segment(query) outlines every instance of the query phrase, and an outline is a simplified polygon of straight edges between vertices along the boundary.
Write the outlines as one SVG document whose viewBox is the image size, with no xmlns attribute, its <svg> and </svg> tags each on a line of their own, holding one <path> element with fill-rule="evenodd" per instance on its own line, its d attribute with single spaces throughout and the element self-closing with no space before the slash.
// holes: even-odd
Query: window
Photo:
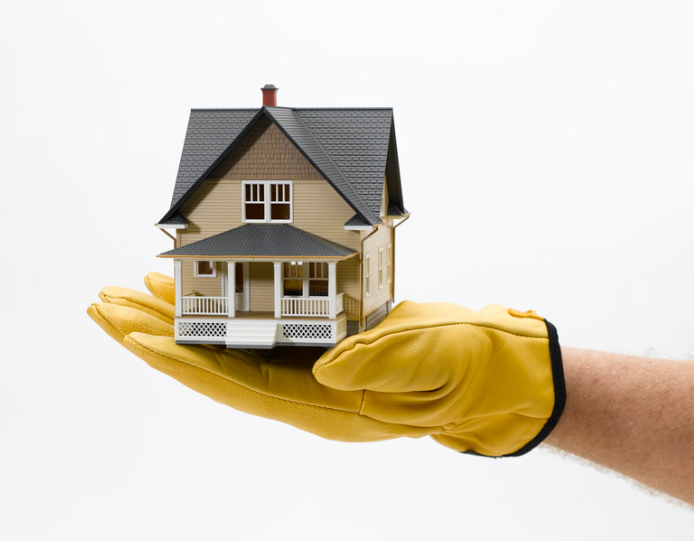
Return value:
<svg viewBox="0 0 694 541">
<path fill-rule="evenodd" d="M 383 277 L 383 248 L 379 248 L 378 253 L 378 285 L 379 289 L 383 287 L 384 282 Z"/>
<path fill-rule="evenodd" d="M 328 262 L 300 262 L 285 262 L 283 266 L 284 296 L 306 296 L 305 291 L 311 297 L 324 297 L 328 296 Z"/>
<path fill-rule="evenodd" d="M 303 296 L 303 262 L 297 262 L 293 261 L 284 263 L 284 289 L 283 296 Z"/>
<path fill-rule="evenodd" d="M 369 296 L 371 292 L 370 273 L 370 255 L 367 255 L 365 260 L 364 267 L 364 278 L 365 296 Z"/>
<path fill-rule="evenodd" d="M 292 219 L 292 181 L 243 181 L 242 185 L 243 195 L 243 222 L 269 222 L 290 223 Z"/>
<path fill-rule="evenodd" d="M 208 261 L 196 261 L 195 266 L 194 277 L 216 277 L 216 266 L 214 262 Z"/>
<path fill-rule="evenodd" d="M 392 246 L 390 243 L 387 247 L 386 264 L 386 272 L 387 282 L 391 284 L 392 278 Z"/>
<path fill-rule="evenodd" d="M 328 296 L 328 262 L 311 262 L 309 265 L 309 296 Z"/>
</svg>

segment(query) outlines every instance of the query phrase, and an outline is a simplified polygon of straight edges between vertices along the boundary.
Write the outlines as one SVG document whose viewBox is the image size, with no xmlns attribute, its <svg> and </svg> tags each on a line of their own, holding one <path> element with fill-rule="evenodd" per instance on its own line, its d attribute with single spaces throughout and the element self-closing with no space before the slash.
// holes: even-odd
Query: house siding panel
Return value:
<svg viewBox="0 0 694 541">
<path fill-rule="evenodd" d="M 359 259 L 356 257 L 337 263 L 337 293 L 345 293 L 344 306 L 349 320 L 353 320 L 358 319 L 359 305 L 358 291 L 359 277 Z"/>
<path fill-rule="evenodd" d="M 364 301 L 364 316 L 368 315 L 374 310 L 378 308 L 392 298 L 392 282 L 388 283 L 386 271 L 388 266 L 386 260 L 388 252 L 387 246 L 393 242 L 393 227 L 388 224 L 385 224 L 379 227 L 379 230 L 367 239 L 364 244 L 363 264 L 366 264 L 366 255 L 370 255 L 370 271 L 371 293 L 367 298 L 365 284 L 362 282 L 362 289 Z M 383 286 L 379 288 L 378 277 L 378 250 L 383 248 Z M 392 268 L 394 273 L 394 264 Z"/>
<path fill-rule="evenodd" d="M 325 180 L 306 180 L 302 179 L 294 181 L 294 226 L 352 249 L 358 251 L 359 233 L 354 231 L 346 231 L 343 226 L 354 214 L 353 210 Z"/>
<path fill-rule="evenodd" d="M 274 312 L 274 269 L 272 263 L 262 262 L 255 263 L 251 262 L 249 266 L 250 284 L 250 311 L 269 311 Z"/>
<path fill-rule="evenodd" d="M 215 263 L 217 271 L 217 276 L 213 278 L 211 277 L 195 277 L 194 272 L 194 261 L 182 261 L 182 293 L 184 296 L 196 292 L 199 294 L 207 296 L 220 296 L 222 291 L 221 276 L 221 267 L 222 263 Z"/>
</svg>

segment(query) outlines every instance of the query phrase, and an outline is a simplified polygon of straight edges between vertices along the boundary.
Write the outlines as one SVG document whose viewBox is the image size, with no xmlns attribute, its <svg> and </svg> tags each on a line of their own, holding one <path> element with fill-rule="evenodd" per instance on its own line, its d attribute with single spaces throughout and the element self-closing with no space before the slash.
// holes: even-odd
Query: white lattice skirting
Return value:
<svg viewBox="0 0 694 541">
<path fill-rule="evenodd" d="M 178 332 L 178 336 L 182 338 L 226 338 L 227 332 L 227 326 L 226 322 L 190 322 L 180 321 L 177 326 Z"/>
<path fill-rule="evenodd" d="M 333 324 L 282 324 L 282 334 L 284 338 L 297 340 L 316 341 L 321 341 L 325 340 L 333 342 L 334 341 Z"/>
<path fill-rule="evenodd" d="M 336 320 L 294 320 L 290 322 L 274 319 L 267 320 L 253 319 L 229 319 L 217 320 L 184 318 L 175 320 L 175 339 L 181 343 L 201 343 L 227 345 L 232 348 L 234 344 L 241 344 L 245 347 L 253 347 L 254 341 L 253 336 L 269 336 L 273 336 L 273 330 L 280 330 L 274 335 L 277 344 L 304 344 L 333 346 L 346 336 L 346 316 L 343 315 Z M 273 345 L 264 338 L 265 347 Z"/>
</svg>

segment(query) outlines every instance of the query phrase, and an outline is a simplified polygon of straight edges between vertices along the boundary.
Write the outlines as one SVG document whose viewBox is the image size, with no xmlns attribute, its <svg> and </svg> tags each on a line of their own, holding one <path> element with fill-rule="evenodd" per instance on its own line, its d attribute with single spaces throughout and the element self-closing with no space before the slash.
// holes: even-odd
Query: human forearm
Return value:
<svg viewBox="0 0 694 541">
<path fill-rule="evenodd" d="M 564 413 L 556 428 L 546 440 L 548 444 L 612 469 L 655 489 L 694 505 L 694 363 L 644 358 L 569 348 L 562 348 L 568 397 Z"/>
</svg>

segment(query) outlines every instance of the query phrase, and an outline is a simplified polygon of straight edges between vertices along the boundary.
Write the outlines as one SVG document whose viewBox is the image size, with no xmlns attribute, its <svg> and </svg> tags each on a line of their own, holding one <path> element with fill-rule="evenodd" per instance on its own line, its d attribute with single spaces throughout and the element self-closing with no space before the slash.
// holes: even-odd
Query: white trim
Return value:
<svg viewBox="0 0 694 541">
<path fill-rule="evenodd" d="M 203 260 L 194 260 L 194 277 L 199 278 L 217 278 L 217 265 L 215 261 Z M 198 264 L 202 262 L 210 263 L 212 267 L 212 274 L 203 274 L 199 272 Z"/>
<path fill-rule="evenodd" d="M 374 229 L 376 227 L 369 225 L 362 226 L 348 225 L 350 226 L 346 225 L 345 224 L 344 229 L 350 231 L 369 231 Z"/>
<path fill-rule="evenodd" d="M 293 223 L 293 181 L 289 180 L 242 180 L 242 223 Z M 270 196 L 271 186 L 280 186 L 289 185 L 289 197 L 288 201 L 275 201 L 276 204 L 289 204 L 289 220 L 275 220 L 271 219 L 272 202 Z M 264 187 L 263 199 L 250 201 L 249 203 L 263 204 L 264 208 L 264 219 L 246 219 L 246 186 L 261 185 Z"/>
<path fill-rule="evenodd" d="M 175 293 L 175 317 L 181 317 L 182 313 L 182 262 L 179 260 L 174 260 L 174 271 Z"/>
<path fill-rule="evenodd" d="M 274 304 L 275 318 L 281 318 L 282 308 L 282 295 L 284 286 L 283 275 L 283 262 L 279 261 L 274 261 Z"/>
<path fill-rule="evenodd" d="M 227 303 L 228 315 L 230 318 L 234 318 L 236 314 L 236 274 L 235 269 L 236 265 L 236 261 L 229 261 L 227 264 Z"/>
<path fill-rule="evenodd" d="M 386 273 L 387 283 L 391 284 L 392 280 L 392 269 L 393 267 L 392 262 L 392 244 L 388 244 L 387 248 L 386 267 Z"/>
<path fill-rule="evenodd" d="M 155 226 L 160 229 L 164 230 L 165 229 L 186 229 L 188 228 L 188 224 L 166 224 L 162 225 L 157 223 Z"/>
<path fill-rule="evenodd" d="M 337 312 L 337 290 L 336 267 L 336 263 L 331 261 L 328 265 L 328 288 L 329 310 L 329 319 L 335 319 Z"/>
<path fill-rule="evenodd" d="M 384 283 L 383 276 L 383 248 L 379 248 L 378 252 L 377 271 L 378 288 L 380 289 L 383 288 Z"/>
</svg>

